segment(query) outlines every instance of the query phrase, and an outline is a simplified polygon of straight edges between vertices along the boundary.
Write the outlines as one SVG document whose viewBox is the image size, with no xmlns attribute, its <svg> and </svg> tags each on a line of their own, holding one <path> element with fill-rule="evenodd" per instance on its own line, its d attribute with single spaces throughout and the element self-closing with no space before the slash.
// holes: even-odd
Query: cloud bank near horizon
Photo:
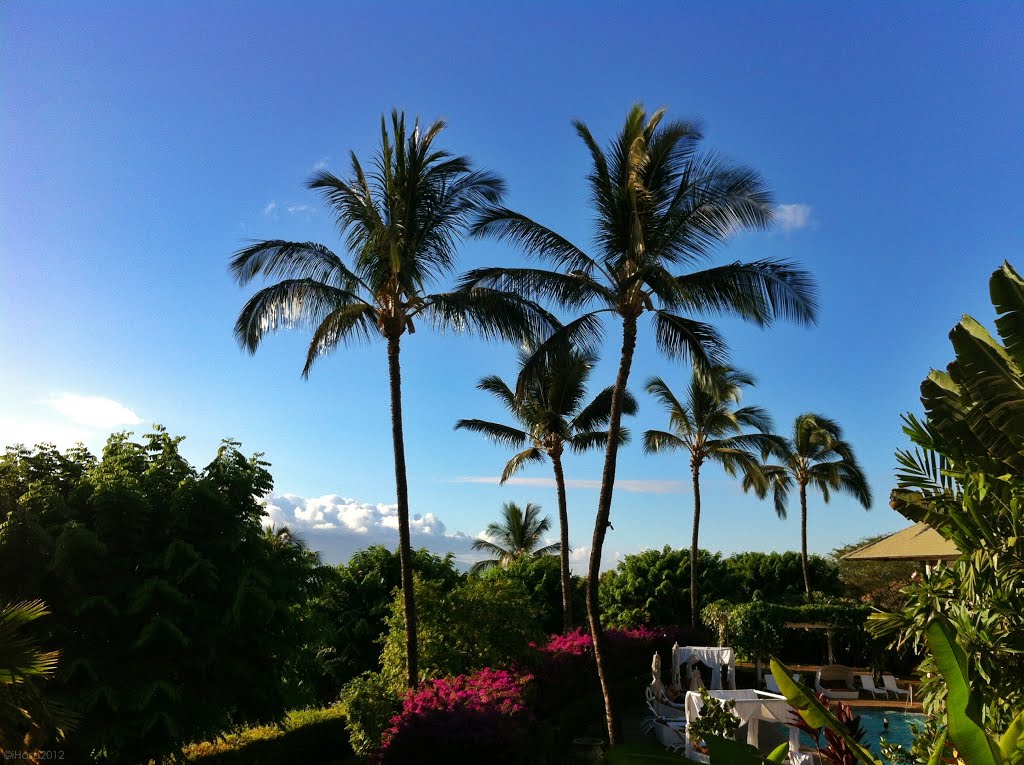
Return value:
<svg viewBox="0 0 1024 765">
<path fill-rule="evenodd" d="M 329 564 L 347 563 L 354 553 L 374 545 L 395 549 L 398 545 L 397 504 L 364 502 L 334 494 L 317 497 L 306 497 L 285 493 L 273 493 L 264 498 L 265 514 L 263 518 L 264 526 L 287 526 L 298 535 Z M 485 556 L 472 550 L 472 544 L 479 536 L 472 536 L 460 531 L 451 531 L 435 513 L 412 513 L 410 520 L 411 543 L 414 548 L 424 547 L 433 553 L 441 555 L 452 553 L 459 568 L 464 570 Z M 589 559 L 589 546 L 579 546 L 570 552 L 570 563 L 575 574 L 585 574 Z M 602 570 L 613 567 L 623 554 L 606 547 L 602 556 Z"/>
</svg>

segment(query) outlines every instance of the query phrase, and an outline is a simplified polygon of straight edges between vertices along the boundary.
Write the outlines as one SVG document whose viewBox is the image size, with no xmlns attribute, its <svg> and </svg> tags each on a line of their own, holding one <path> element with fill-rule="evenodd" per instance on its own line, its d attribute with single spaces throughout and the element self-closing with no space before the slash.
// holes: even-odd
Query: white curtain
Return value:
<svg viewBox="0 0 1024 765">
<path fill-rule="evenodd" d="M 764 720 L 771 722 L 788 723 L 792 718 L 792 707 L 784 697 L 751 689 L 739 690 L 711 690 L 707 693 L 716 700 L 733 700 L 737 703 L 734 712 L 739 717 L 741 725 L 747 724 L 747 743 L 757 747 L 759 735 L 759 721 Z M 688 692 L 685 701 L 686 718 L 688 726 L 699 717 L 703 704 L 699 693 Z M 795 728 L 789 728 L 790 762 L 802 762 L 799 752 L 799 731 Z M 687 740 L 686 757 L 702 762 L 708 762 L 708 758 L 695 750 L 692 742 Z"/>
<path fill-rule="evenodd" d="M 726 666 L 728 675 L 728 686 L 732 689 L 736 689 L 735 666 L 735 650 L 728 647 L 714 647 L 685 646 L 681 647 L 676 644 L 672 650 L 672 683 L 674 687 L 680 687 L 680 675 L 681 665 L 686 664 L 692 672 L 692 664 L 698 661 L 711 668 L 712 674 L 710 689 L 722 689 L 722 667 Z"/>
</svg>

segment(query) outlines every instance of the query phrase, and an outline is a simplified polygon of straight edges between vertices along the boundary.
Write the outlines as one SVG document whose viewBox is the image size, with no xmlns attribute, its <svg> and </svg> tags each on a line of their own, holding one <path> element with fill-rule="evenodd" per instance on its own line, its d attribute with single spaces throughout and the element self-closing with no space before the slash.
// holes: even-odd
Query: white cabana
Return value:
<svg viewBox="0 0 1024 765">
<path fill-rule="evenodd" d="M 761 720 L 785 724 L 791 721 L 793 709 L 785 697 L 752 689 L 739 690 L 708 690 L 708 694 L 717 701 L 732 700 L 736 702 L 735 713 L 739 718 L 741 725 L 747 724 L 747 743 L 757 748 L 759 736 L 759 724 Z M 685 700 L 685 708 L 688 727 L 699 717 L 703 704 L 699 693 L 687 692 Z M 799 730 L 792 726 L 789 730 L 789 762 L 796 763 L 806 761 L 799 751 Z M 687 740 L 686 757 L 699 762 L 709 763 L 708 757 L 696 751 L 692 741 Z"/>
<path fill-rule="evenodd" d="M 728 685 L 730 689 L 736 689 L 735 666 L 735 650 L 728 647 L 714 647 L 680 646 L 676 643 L 672 649 L 672 683 L 674 687 L 681 688 L 681 667 L 687 664 L 688 672 L 692 674 L 694 663 L 700 662 L 711 668 L 712 675 L 710 689 L 722 689 L 722 667 L 727 667 Z"/>
</svg>

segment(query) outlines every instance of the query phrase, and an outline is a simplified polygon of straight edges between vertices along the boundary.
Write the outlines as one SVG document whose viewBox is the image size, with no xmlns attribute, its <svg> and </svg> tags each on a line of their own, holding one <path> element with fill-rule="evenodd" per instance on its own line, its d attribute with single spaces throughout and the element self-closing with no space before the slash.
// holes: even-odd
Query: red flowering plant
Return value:
<svg viewBox="0 0 1024 765">
<path fill-rule="evenodd" d="M 533 677 L 501 670 L 483 669 L 473 674 L 427 681 L 406 696 L 401 713 L 391 719 L 391 727 L 384 732 L 378 762 L 382 765 L 413 762 L 426 764 L 460 762 L 517 763 L 529 761 L 532 742 L 530 734 L 535 719 L 525 700 L 524 687 Z"/>
</svg>

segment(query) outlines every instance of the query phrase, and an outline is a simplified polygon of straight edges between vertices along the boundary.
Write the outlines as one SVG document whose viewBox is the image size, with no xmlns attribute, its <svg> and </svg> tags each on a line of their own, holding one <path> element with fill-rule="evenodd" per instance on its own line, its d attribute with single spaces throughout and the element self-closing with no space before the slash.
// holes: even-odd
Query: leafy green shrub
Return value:
<svg viewBox="0 0 1024 765">
<path fill-rule="evenodd" d="M 417 611 L 420 676 L 424 678 L 461 675 L 488 667 L 508 667 L 528 661 L 534 652 L 530 645 L 542 639 L 537 610 L 521 583 L 508 579 L 488 579 L 473 577 L 450 589 L 445 589 L 440 583 L 427 581 L 417 577 L 414 584 Z M 402 595 L 399 591 L 393 604 L 382 654 L 382 673 L 397 691 L 404 687 L 405 667 L 405 639 Z"/>
<path fill-rule="evenodd" d="M 561 593 L 560 562 L 558 556 L 547 555 L 536 558 L 522 556 L 505 567 L 495 567 L 481 574 L 485 580 L 512 580 L 518 582 L 529 595 L 531 601 L 537 609 L 541 629 L 546 633 L 562 632 L 564 628 L 563 621 Z M 577 627 L 586 623 L 585 588 L 584 582 L 580 577 L 572 576 L 573 615 Z"/>
<path fill-rule="evenodd" d="M 0 601 L 42 598 L 52 611 L 41 637 L 62 656 L 53 689 L 83 719 L 67 747 L 76 760 L 93 750 L 97 760 L 143 762 L 169 754 L 188 741 L 213 736 L 233 723 L 277 720 L 289 706 L 289 672 L 304 637 L 294 604 L 305 601 L 312 583 L 310 561 L 264 538 L 259 499 L 272 488 L 272 477 L 260 455 L 244 456 L 234 442 L 225 442 L 207 467 L 197 470 L 178 452 L 181 440 L 158 428 L 135 443 L 125 432 L 111 436 L 99 461 L 82 448 L 61 453 L 51 446 L 9 449 L 0 458 Z"/>
<path fill-rule="evenodd" d="M 281 724 L 241 728 L 214 741 L 191 744 L 181 749 L 184 762 L 205 765 L 275 765 L 286 762 L 303 762 L 333 760 L 348 754 L 345 711 L 340 705 L 321 709 L 290 711 Z"/>
<path fill-rule="evenodd" d="M 600 577 L 599 594 L 603 624 L 623 628 L 632 628 L 648 625 L 666 626 L 690 623 L 690 550 L 675 550 L 666 545 L 662 550 L 647 550 L 624 558 L 614 570 L 606 572 Z M 698 588 L 702 599 L 709 601 L 724 597 L 728 590 L 722 556 L 701 550 L 699 555 Z"/>
<path fill-rule="evenodd" d="M 347 716 L 347 726 L 350 744 L 353 751 L 360 756 L 369 756 L 379 750 L 383 732 L 389 727 L 392 717 L 398 714 L 401 708 L 401 701 L 388 681 L 379 673 L 366 673 L 348 682 L 342 691 L 340 699 Z"/>
<path fill-rule="evenodd" d="M 699 717 L 688 725 L 687 734 L 694 745 L 698 746 L 710 736 L 716 736 L 722 738 L 731 738 L 740 727 L 741 722 L 735 711 L 736 704 L 735 700 L 724 700 L 720 701 L 710 696 L 705 688 L 700 690 L 700 697 L 703 705 Z"/>
</svg>

